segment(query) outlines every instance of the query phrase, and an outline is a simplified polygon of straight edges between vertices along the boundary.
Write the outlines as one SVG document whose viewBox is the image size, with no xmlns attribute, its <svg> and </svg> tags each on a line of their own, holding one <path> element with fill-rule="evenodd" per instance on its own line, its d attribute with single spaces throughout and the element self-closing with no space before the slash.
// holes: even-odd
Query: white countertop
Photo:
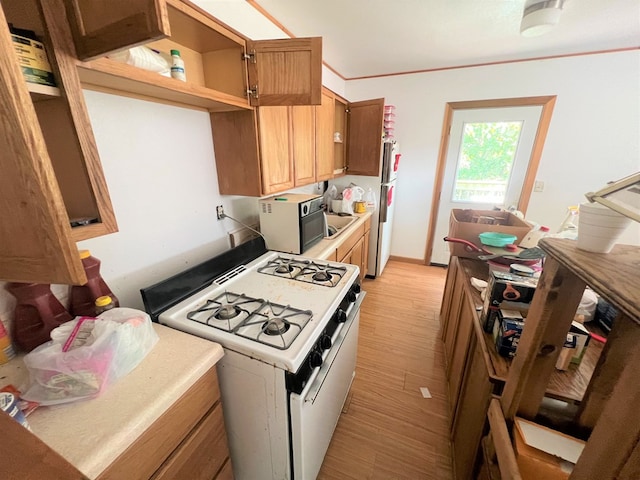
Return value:
<svg viewBox="0 0 640 480">
<path fill-rule="evenodd" d="M 40 407 L 27 417 L 32 432 L 89 478 L 96 478 L 131 444 L 183 394 L 224 355 L 221 345 L 157 324 L 152 324 L 160 339 L 152 350 L 132 372 L 112 385 L 99 397 L 95 399 L 48 407 Z M 19 388 L 28 379 L 28 372 L 21 358 L 17 358 L 0 367 L 0 387 L 10 383 Z"/>
<path fill-rule="evenodd" d="M 353 214 L 353 216 L 360 218 L 343 230 L 339 235 L 323 239 L 311 248 L 305 251 L 302 256 L 321 259 L 326 259 L 356 230 L 371 216 L 371 212 L 366 212 L 361 214 Z"/>
</svg>

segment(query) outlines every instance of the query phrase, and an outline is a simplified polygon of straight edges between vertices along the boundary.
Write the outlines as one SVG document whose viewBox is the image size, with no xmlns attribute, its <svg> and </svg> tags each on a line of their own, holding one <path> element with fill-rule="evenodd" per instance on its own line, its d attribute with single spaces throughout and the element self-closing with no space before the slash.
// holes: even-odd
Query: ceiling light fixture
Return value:
<svg viewBox="0 0 640 480">
<path fill-rule="evenodd" d="M 533 37 L 541 35 L 551 30 L 559 21 L 564 2 L 566 0 L 526 0 L 520 30 L 521 35 L 528 37 Z"/>
</svg>

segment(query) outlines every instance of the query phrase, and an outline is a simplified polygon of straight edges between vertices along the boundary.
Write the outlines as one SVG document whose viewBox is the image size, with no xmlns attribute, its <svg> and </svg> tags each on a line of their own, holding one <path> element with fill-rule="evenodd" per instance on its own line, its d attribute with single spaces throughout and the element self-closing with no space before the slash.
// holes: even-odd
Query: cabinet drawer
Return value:
<svg viewBox="0 0 640 480">
<path fill-rule="evenodd" d="M 364 224 L 362 224 L 339 246 L 337 248 L 337 258 L 339 261 L 344 258 L 358 241 L 362 237 L 364 233 Z"/>
<path fill-rule="evenodd" d="M 132 444 L 100 475 L 99 480 L 112 479 L 116 480 L 125 479 L 147 479 L 153 475 L 161 464 L 166 460 L 201 420 L 204 415 L 219 401 L 220 395 L 215 365 L 184 394 Z"/>
<path fill-rule="evenodd" d="M 152 478 L 156 480 L 183 479 L 189 479 L 193 480 L 214 478 L 225 462 L 229 457 L 221 403 L 218 403 L 205 417 Z"/>
</svg>

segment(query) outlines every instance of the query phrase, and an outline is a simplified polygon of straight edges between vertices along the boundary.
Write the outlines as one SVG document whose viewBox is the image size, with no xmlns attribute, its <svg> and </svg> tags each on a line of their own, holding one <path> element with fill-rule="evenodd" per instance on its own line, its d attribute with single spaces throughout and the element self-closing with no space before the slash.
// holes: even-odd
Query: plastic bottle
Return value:
<svg viewBox="0 0 640 480">
<path fill-rule="evenodd" d="M 15 353 L 10 339 L 1 319 L 0 320 L 0 365 L 6 363 L 14 357 Z"/>
<path fill-rule="evenodd" d="M 369 187 L 365 197 L 366 207 L 369 211 L 375 211 L 377 207 L 377 203 L 375 194 L 372 189 L 373 188 Z"/>
<path fill-rule="evenodd" d="M 569 206 L 566 216 L 563 222 L 558 230 L 558 232 L 562 238 L 576 239 L 578 235 L 578 230 L 579 206 Z"/>
<path fill-rule="evenodd" d="M 184 62 L 180 55 L 180 52 L 177 50 L 171 50 L 172 63 L 171 68 L 171 77 L 182 81 L 186 81 L 186 76 Z"/>
<path fill-rule="evenodd" d="M 548 235 L 550 230 L 548 226 L 541 225 L 531 231 L 530 231 L 520 243 L 519 246 L 523 248 L 531 248 L 537 246 L 540 239 Z"/>
<path fill-rule="evenodd" d="M 28 352 L 40 345 L 50 340 L 50 331 L 73 318 L 53 294 L 48 284 L 25 283 L 8 283 L 6 288 L 17 300 L 13 328 L 13 339 L 17 347 Z"/>
<path fill-rule="evenodd" d="M 115 308 L 116 306 L 110 296 L 106 295 L 100 297 L 95 300 L 95 310 L 96 316 L 108 310 Z"/>
<path fill-rule="evenodd" d="M 96 316 L 95 307 L 96 309 L 95 301 L 101 296 L 110 296 L 115 306 L 119 305 L 118 300 L 101 276 L 100 271 L 100 260 L 92 256 L 89 250 L 81 250 L 79 253 L 88 280 L 86 284 L 81 286 L 72 286 L 70 294 L 70 312 L 72 316 L 88 316 L 92 317 Z"/>
</svg>

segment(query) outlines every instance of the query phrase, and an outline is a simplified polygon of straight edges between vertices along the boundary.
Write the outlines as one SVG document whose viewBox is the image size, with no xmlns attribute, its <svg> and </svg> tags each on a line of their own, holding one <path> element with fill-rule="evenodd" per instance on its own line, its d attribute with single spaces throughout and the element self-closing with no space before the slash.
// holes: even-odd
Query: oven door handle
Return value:
<svg viewBox="0 0 640 480">
<path fill-rule="evenodd" d="M 320 391 L 328 373 L 338 353 L 343 342 L 351 327 L 353 320 L 358 313 L 366 292 L 361 291 L 358 297 L 349 310 L 347 319 L 338 333 L 332 346 L 327 352 L 326 358 L 323 355 L 323 362 L 322 366 L 318 367 L 312 376 L 311 380 L 299 396 L 304 398 L 304 402 L 313 404 Z"/>
</svg>

